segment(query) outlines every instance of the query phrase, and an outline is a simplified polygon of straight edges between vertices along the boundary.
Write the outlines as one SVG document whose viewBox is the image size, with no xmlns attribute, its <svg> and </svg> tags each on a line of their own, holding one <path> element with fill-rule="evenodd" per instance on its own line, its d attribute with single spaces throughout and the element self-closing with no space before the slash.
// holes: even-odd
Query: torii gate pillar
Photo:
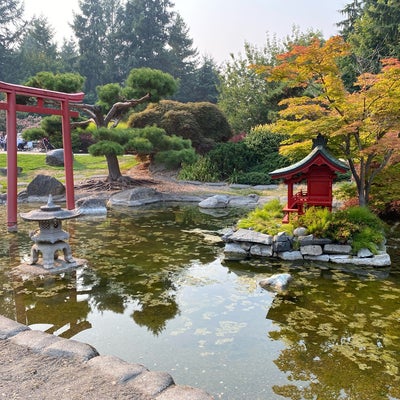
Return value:
<svg viewBox="0 0 400 400">
<path fill-rule="evenodd" d="M 85 93 L 75 93 L 71 94 L 5 83 L 0 81 L 0 92 L 6 93 L 7 102 L 0 101 L 0 109 L 6 110 L 7 120 L 7 224 L 9 232 L 17 231 L 17 121 L 16 112 L 30 112 L 42 114 L 62 115 L 62 130 L 64 154 L 64 161 L 66 188 L 66 205 L 68 210 L 75 209 L 73 170 L 73 160 L 70 127 L 70 117 L 78 117 L 78 112 L 68 110 L 70 103 L 78 102 L 82 102 Z M 17 104 L 17 95 L 36 100 L 36 104 L 32 105 L 22 104 Z M 51 106 L 45 104 L 46 100 Z"/>
</svg>

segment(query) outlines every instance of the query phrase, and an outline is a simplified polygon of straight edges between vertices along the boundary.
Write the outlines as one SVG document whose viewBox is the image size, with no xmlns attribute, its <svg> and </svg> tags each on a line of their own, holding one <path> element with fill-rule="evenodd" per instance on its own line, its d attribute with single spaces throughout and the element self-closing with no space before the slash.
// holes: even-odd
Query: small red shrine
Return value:
<svg viewBox="0 0 400 400">
<path fill-rule="evenodd" d="M 290 213 L 295 213 L 302 215 L 306 206 L 317 206 L 326 207 L 332 210 L 332 184 L 337 172 L 344 173 L 350 168 L 344 163 L 332 156 L 326 149 L 327 139 L 320 134 L 313 141 L 313 149 L 310 154 L 298 162 L 290 166 L 272 171 L 269 175 L 274 179 L 282 179 L 288 188 L 287 203 L 283 210 L 285 213 L 282 223 L 289 223 Z M 307 189 L 294 193 L 294 185 L 306 181 L 307 185 Z"/>
</svg>

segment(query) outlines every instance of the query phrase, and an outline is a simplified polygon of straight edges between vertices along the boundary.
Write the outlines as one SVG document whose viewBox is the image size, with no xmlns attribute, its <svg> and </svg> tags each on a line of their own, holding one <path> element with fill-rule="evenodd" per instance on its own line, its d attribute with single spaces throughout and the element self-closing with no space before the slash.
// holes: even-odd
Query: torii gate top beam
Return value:
<svg viewBox="0 0 400 400">
<path fill-rule="evenodd" d="M 53 100 L 57 101 L 64 100 L 68 100 L 72 102 L 81 102 L 84 97 L 84 93 L 67 93 L 38 88 L 23 86 L 24 85 L 11 84 L 0 81 L 0 91 L 3 92 L 15 92 L 15 93 L 23 96 L 30 97 L 44 98 L 48 100 Z"/>
<path fill-rule="evenodd" d="M 62 130 L 64 154 L 64 160 L 66 184 L 66 195 L 67 209 L 75 209 L 73 173 L 73 163 L 71 139 L 70 126 L 70 117 L 76 117 L 80 114 L 69 110 L 69 103 L 73 103 L 82 102 L 85 93 L 66 93 L 36 88 L 6 83 L 0 81 L 0 92 L 6 93 L 7 101 L 0 101 L 0 109 L 6 110 L 7 114 L 7 215 L 8 230 L 13 231 L 17 230 L 17 121 L 16 114 L 18 111 L 25 112 L 32 112 L 42 114 L 53 114 L 62 116 Z M 36 99 L 36 104 L 33 105 L 17 104 L 17 95 Z M 53 108 L 45 104 L 46 101 L 52 103 Z M 59 108 L 55 107 L 59 104 Z"/>
</svg>

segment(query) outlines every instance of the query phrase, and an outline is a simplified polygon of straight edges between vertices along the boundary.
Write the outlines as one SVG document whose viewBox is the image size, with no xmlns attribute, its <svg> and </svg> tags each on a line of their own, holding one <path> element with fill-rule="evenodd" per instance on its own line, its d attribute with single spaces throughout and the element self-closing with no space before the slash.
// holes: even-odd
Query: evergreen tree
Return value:
<svg viewBox="0 0 400 400">
<path fill-rule="evenodd" d="M 377 73 L 380 69 L 380 59 L 390 57 L 400 58 L 400 0 L 366 0 L 360 1 L 355 0 L 342 10 L 342 14 L 346 16 L 346 19 L 337 25 L 342 28 L 341 32 L 345 39 L 351 44 L 353 53 L 353 68 L 358 75 L 364 72 L 372 72 Z"/>
<path fill-rule="evenodd" d="M 20 38 L 25 25 L 26 24 L 22 18 L 23 12 L 23 0 L 1 0 L 0 3 L 0 80 L 18 83 L 15 65 L 15 51 L 19 43 Z"/>
<path fill-rule="evenodd" d="M 59 52 L 59 58 L 60 72 L 74 72 L 78 71 L 79 63 L 79 55 L 76 43 L 74 41 L 72 38 L 68 40 L 64 38 L 61 48 Z"/>
<path fill-rule="evenodd" d="M 171 24 L 172 16 L 172 3 L 168 0 L 127 0 L 122 17 L 122 23 L 121 38 L 124 44 L 123 55 L 123 63 L 129 70 L 133 68 L 143 67 L 147 67 L 155 69 L 164 70 L 166 65 L 168 65 L 167 46 L 169 35 L 168 30 Z"/>
<path fill-rule="evenodd" d="M 164 70 L 180 81 L 180 87 L 174 99 L 181 101 L 190 101 L 192 96 L 194 87 L 194 76 L 196 65 L 197 50 L 193 48 L 193 40 L 189 36 L 189 30 L 179 13 L 175 13 L 169 30 L 167 60 L 168 64 L 165 66 Z"/>
<path fill-rule="evenodd" d="M 353 0 L 352 3 L 347 4 L 340 12 L 345 18 L 342 22 L 341 20 L 337 25 L 340 29 L 340 33 L 346 41 L 348 39 L 349 35 L 353 33 L 355 29 L 355 24 L 357 20 L 362 14 L 363 8 L 362 6 L 363 0 Z"/>
<path fill-rule="evenodd" d="M 19 80 L 23 81 L 41 71 L 47 71 L 56 72 L 58 68 L 58 64 L 57 60 L 58 56 L 56 43 L 54 39 L 54 30 L 49 23 L 46 17 L 40 16 L 42 17 L 34 17 L 30 23 L 23 37 L 21 45 L 18 51 L 18 58 L 19 64 L 23 67 L 19 72 Z"/>
<path fill-rule="evenodd" d="M 218 67 L 213 59 L 208 56 L 203 56 L 201 64 L 194 72 L 191 77 L 192 79 L 188 84 L 190 91 L 187 95 L 187 101 L 198 102 L 206 102 L 217 103 L 218 99 L 218 88 L 220 84 L 219 73 Z"/>
<path fill-rule="evenodd" d="M 114 40 L 117 35 L 117 31 L 118 19 L 121 12 L 120 0 L 80 0 L 80 13 L 74 14 L 72 27 L 78 40 L 79 51 L 80 55 L 79 64 L 79 72 L 86 77 L 86 85 L 85 90 L 91 100 L 95 100 L 95 91 L 97 86 L 103 84 L 113 81 L 119 70 L 116 66 L 116 56 L 120 51 Z"/>
</svg>

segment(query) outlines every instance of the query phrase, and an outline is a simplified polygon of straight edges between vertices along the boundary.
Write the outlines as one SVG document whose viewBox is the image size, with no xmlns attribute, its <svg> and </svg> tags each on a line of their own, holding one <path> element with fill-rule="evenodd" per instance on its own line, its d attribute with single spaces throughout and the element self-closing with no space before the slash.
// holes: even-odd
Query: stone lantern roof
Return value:
<svg viewBox="0 0 400 400">
<path fill-rule="evenodd" d="M 40 207 L 40 209 L 36 209 L 29 212 L 20 214 L 21 218 L 28 221 L 41 221 L 60 220 L 64 220 L 79 217 L 80 212 L 76 210 L 69 210 L 63 209 L 58 205 L 54 203 L 51 195 L 49 195 L 48 201 L 46 205 Z"/>
</svg>

